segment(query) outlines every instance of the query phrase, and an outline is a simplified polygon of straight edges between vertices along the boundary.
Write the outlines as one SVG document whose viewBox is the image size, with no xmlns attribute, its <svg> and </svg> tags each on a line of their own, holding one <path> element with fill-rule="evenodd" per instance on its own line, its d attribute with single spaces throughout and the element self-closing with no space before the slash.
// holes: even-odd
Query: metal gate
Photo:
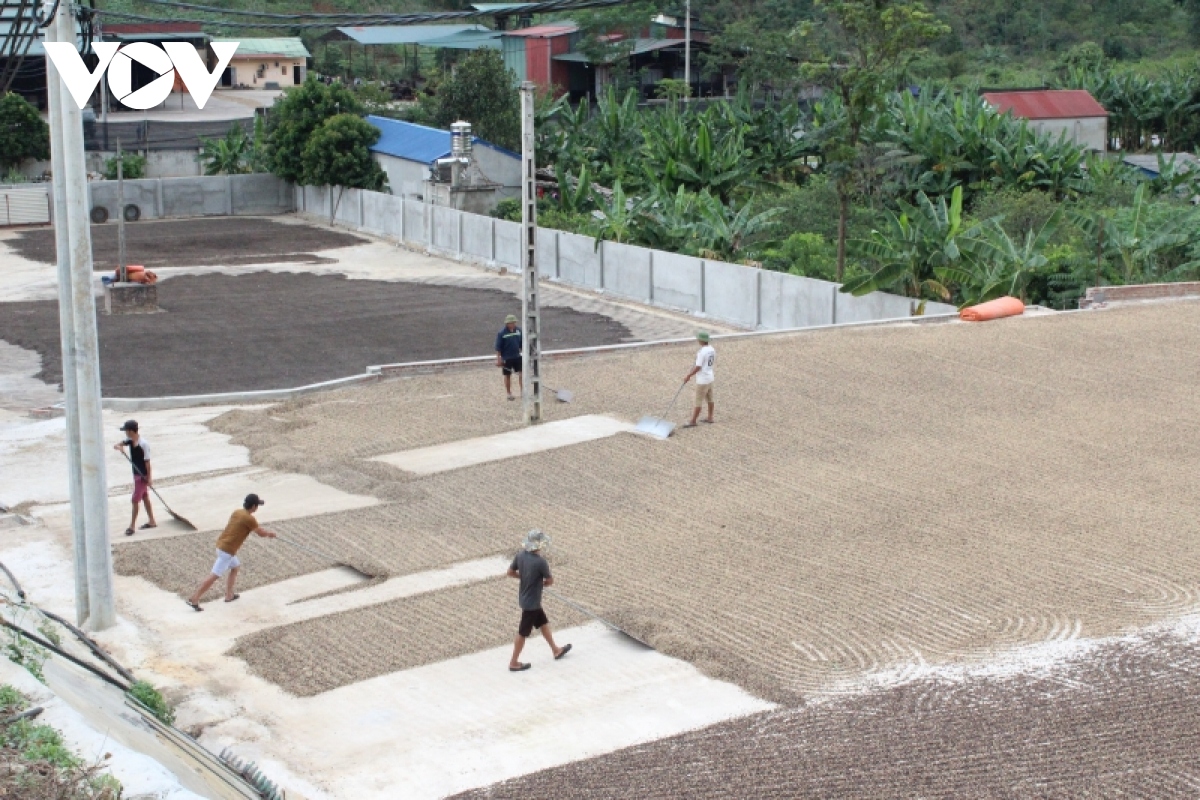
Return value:
<svg viewBox="0 0 1200 800">
<path fill-rule="evenodd" d="M 22 187 L 0 188 L 0 227 L 42 224 L 47 224 L 51 222 L 50 201 L 50 193 L 47 187 L 45 185 L 34 187 Z"/>
</svg>

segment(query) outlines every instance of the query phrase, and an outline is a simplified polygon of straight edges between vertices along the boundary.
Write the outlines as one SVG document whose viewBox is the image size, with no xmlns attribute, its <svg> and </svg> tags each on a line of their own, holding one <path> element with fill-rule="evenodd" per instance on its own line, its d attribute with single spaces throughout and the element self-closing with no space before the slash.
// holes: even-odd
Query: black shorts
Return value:
<svg viewBox="0 0 1200 800">
<path fill-rule="evenodd" d="M 511 359 L 504 359 L 502 372 L 506 376 L 512 375 L 514 372 L 518 374 L 522 372 L 522 358 L 519 356 Z"/>
<path fill-rule="evenodd" d="M 519 636 L 528 638 L 535 628 L 540 628 L 548 624 L 548 618 L 542 608 L 531 610 L 522 610 L 522 614 L 519 629 Z"/>
</svg>

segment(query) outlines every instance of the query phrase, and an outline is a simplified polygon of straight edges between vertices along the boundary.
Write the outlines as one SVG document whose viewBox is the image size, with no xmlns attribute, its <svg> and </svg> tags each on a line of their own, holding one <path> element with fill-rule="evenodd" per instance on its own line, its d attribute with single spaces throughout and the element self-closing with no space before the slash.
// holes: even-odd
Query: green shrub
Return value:
<svg viewBox="0 0 1200 800">
<path fill-rule="evenodd" d="M 767 249 L 763 255 L 764 268 L 824 280 L 834 280 L 836 273 L 836 247 L 820 234 L 800 232 L 792 234 L 776 247 Z"/>
<path fill-rule="evenodd" d="M 120 160 L 122 167 L 122 178 L 128 180 L 134 180 L 143 178 L 145 174 L 146 157 L 131 153 L 123 153 Z M 106 180 L 118 180 L 117 170 L 118 160 L 115 156 L 106 160 L 104 164 L 104 176 Z"/>
<path fill-rule="evenodd" d="M 174 723 L 175 717 L 174 711 L 158 691 L 149 683 L 145 681 L 136 681 L 130 687 L 128 694 L 152 712 L 154 716 L 165 724 L 170 725 Z"/>
<path fill-rule="evenodd" d="M 520 198 L 510 198 L 499 201 L 489 214 L 498 219 L 510 221 L 520 222 L 522 217 L 522 207 Z"/>
<path fill-rule="evenodd" d="M 0 685 L 0 714 L 9 715 L 20 712 L 26 708 L 28 704 L 28 699 L 11 685 Z"/>
</svg>

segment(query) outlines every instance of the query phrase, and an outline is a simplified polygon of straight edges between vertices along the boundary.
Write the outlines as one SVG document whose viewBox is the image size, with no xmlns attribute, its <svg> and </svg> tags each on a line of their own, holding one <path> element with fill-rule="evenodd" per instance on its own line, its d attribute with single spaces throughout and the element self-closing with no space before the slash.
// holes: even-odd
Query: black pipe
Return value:
<svg viewBox="0 0 1200 800">
<path fill-rule="evenodd" d="M 70 631 L 98 658 L 103 661 L 119 673 L 123 678 L 131 683 L 135 682 L 136 678 L 83 631 L 71 623 L 52 612 L 46 611 L 39 608 L 40 613 L 65 627 Z"/>
<path fill-rule="evenodd" d="M 18 597 L 24 600 L 26 596 L 23 590 L 15 577 L 9 569 L 2 563 L 0 563 L 0 568 L 7 576 L 13 585 L 17 592 Z"/>
<path fill-rule="evenodd" d="M 28 632 L 4 619 L 0 619 L 0 624 L 18 633 L 39 645 L 59 655 L 91 672 L 113 686 L 124 692 L 128 692 L 130 688 L 96 667 L 83 661 L 42 638 Z"/>
</svg>

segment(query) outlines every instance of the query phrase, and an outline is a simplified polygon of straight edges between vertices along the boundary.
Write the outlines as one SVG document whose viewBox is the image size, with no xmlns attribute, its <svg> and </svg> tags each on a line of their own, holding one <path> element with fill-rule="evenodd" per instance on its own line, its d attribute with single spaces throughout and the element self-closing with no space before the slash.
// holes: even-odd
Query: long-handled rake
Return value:
<svg viewBox="0 0 1200 800">
<path fill-rule="evenodd" d="M 198 530 L 197 526 L 184 517 L 173 511 L 152 485 L 148 487 L 155 495 L 163 506 L 168 512 L 172 518 L 182 523 L 191 530 Z M 145 475 L 123 450 L 121 450 L 122 455 L 129 461 L 135 471 L 145 480 Z"/>
<path fill-rule="evenodd" d="M 368 579 L 374 579 L 377 577 L 386 577 L 386 575 L 374 574 L 366 571 L 362 568 L 341 560 L 331 555 L 311 548 L 280 536 L 276 535 L 275 539 L 294 548 L 301 550 L 310 554 L 332 562 L 340 566 L 344 566 L 358 573 Z"/>
<path fill-rule="evenodd" d="M 545 588 L 544 591 L 573 609 L 601 623 L 611 630 L 625 637 L 642 646 L 652 650 L 655 649 L 651 644 L 635 636 L 617 625 L 577 604 L 548 588 Z"/>
<path fill-rule="evenodd" d="M 670 422 L 665 418 L 675 404 L 686 383 L 681 383 L 677 391 L 661 417 L 643 416 L 636 425 L 635 431 L 665 440 L 669 438 L 675 428 L 675 424 Z"/>
</svg>

